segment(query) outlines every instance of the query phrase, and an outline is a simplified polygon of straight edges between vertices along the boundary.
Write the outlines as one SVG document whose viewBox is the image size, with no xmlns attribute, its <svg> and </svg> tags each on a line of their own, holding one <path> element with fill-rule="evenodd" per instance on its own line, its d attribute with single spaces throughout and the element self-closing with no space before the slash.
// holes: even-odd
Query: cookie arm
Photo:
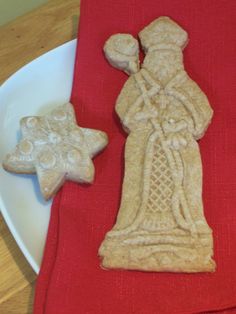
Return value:
<svg viewBox="0 0 236 314">
<path fill-rule="evenodd" d="M 130 110 L 130 107 L 133 106 L 133 105 L 140 95 L 140 92 L 137 86 L 135 81 L 134 76 L 130 76 L 129 78 L 124 85 L 117 99 L 115 108 L 116 112 L 121 120 L 121 121 L 124 125 L 124 120 L 127 114 Z"/>
<path fill-rule="evenodd" d="M 192 79 L 188 77 L 182 84 L 171 88 L 171 95 L 179 99 L 184 105 L 191 117 L 193 122 L 193 128 L 190 130 L 196 140 L 200 139 L 204 134 L 206 130 L 212 119 L 213 111 L 205 94 L 200 88 Z"/>
</svg>

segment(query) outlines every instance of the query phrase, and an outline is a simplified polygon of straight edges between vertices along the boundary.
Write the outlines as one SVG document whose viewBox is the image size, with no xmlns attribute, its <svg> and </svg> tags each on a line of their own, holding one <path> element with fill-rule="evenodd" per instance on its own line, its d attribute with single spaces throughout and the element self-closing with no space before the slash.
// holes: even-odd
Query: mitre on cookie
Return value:
<svg viewBox="0 0 236 314">
<path fill-rule="evenodd" d="M 70 180 L 83 183 L 92 183 L 94 176 L 94 168 L 92 158 L 104 148 L 108 142 L 107 136 L 104 132 L 97 130 L 82 128 L 77 125 L 74 110 L 72 104 L 68 103 L 58 107 L 45 116 L 35 116 L 22 118 L 20 122 L 21 131 L 23 136 L 13 152 L 7 155 L 3 162 L 3 166 L 5 170 L 16 173 L 29 174 L 36 173 L 39 181 L 40 187 L 43 197 L 47 200 L 53 196 L 63 184 L 65 180 Z"/>
<path fill-rule="evenodd" d="M 172 45 L 179 47 L 183 49 L 186 45 L 188 40 L 188 36 L 187 32 L 174 21 L 168 17 L 163 16 L 156 19 L 147 26 L 139 33 L 139 37 L 141 42 L 142 47 L 146 53 L 150 48 L 151 50 L 157 48 L 154 46 L 161 46 L 162 44 L 171 46 Z"/>
</svg>

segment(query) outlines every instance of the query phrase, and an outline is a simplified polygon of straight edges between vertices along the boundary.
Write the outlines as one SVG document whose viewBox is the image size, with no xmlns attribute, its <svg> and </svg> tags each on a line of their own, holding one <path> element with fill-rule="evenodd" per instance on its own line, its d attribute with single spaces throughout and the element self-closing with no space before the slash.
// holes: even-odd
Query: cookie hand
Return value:
<svg viewBox="0 0 236 314">
<path fill-rule="evenodd" d="M 123 71 L 129 75 L 133 74 L 139 71 L 140 66 L 139 65 L 140 61 L 139 60 L 139 46 L 138 42 L 132 35 L 128 34 L 115 34 L 110 37 L 106 42 L 104 46 L 104 52 L 107 59 L 112 66 Z"/>
</svg>

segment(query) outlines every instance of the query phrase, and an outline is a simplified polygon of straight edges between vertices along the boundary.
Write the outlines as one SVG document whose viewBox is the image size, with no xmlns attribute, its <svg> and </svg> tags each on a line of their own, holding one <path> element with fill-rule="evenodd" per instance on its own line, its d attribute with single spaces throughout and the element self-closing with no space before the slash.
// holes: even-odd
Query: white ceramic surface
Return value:
<svg viewBox="0 0 236 314">
<path fill-rule="evenodd" d="M 31 115 L 40 115 L 50 111 L 53 108 L 68 101 L 70 97 L 73 77 L 73 72 L 76 44 L 76 40 L 73 40 L 41 56 L 22 68 L 8 79 L 0 88 L 0 163 L 6 153 L 12 150 L 20 137 L 19 121 L 21 117 Z M 15 239 L 23 253 L 37 274 L 40 267 L 49 219 L 51 202 L 45 202 L 40 194 L 36 176 L 32 175 L 17 175 L 6 172 L 0 165 L 0 208 L 5 219 Z"/>
</svg>

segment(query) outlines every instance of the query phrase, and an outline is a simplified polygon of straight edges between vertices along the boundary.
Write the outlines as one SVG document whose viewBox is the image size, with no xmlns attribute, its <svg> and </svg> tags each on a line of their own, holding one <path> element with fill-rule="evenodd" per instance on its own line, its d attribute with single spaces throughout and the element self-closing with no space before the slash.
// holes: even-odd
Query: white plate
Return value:
<svg viewBox="0 0 236 314">
<path fill-rule="evenodd" d="M 11 151 L 16 144 L 20 136 L 19 119 L 24 116 L 42 114 L 51 110 L 51 108 L 69 101 L 71 92 L 76 44 L 76 40 L 73 40 L 47 53 L 25 66 L 9 78 L 0 88 L 0 163 L 7 152 Z M 45 202 L 40 195 L 38 183 L 36 177 L 32 175 L 17 175 L 11 174 L 3 170 L 0 165 L 0 208 L 5 220 L 21 250 L 36 273 L 39 272 L 48 225 L 49 219 L 51 202 Z"/>
</svg>

